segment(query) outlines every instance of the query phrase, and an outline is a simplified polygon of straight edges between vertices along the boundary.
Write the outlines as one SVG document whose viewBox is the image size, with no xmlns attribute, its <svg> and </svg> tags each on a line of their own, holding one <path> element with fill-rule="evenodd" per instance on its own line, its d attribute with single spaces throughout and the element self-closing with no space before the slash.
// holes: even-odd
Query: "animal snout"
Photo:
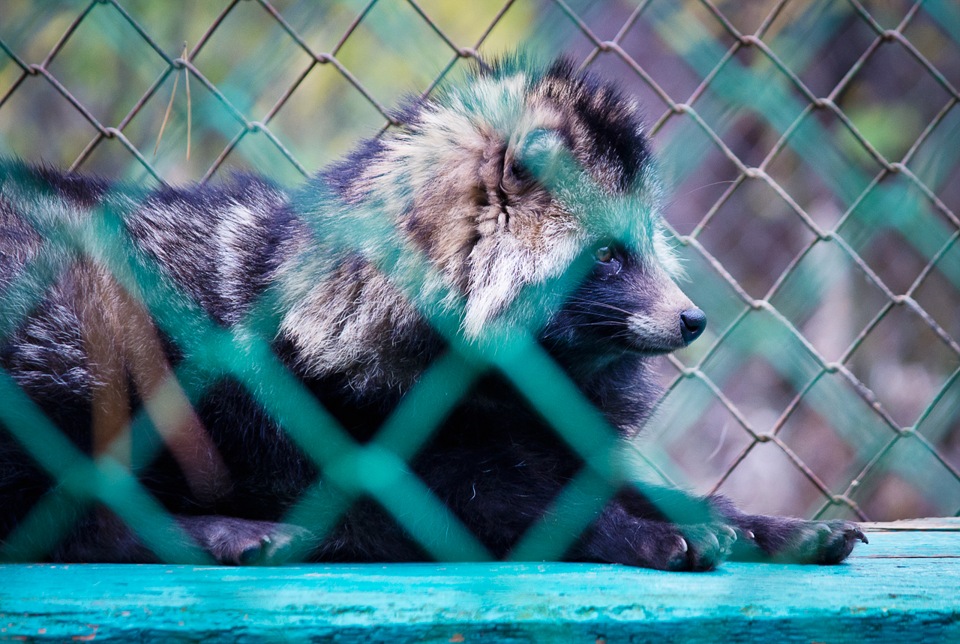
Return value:
<svg viewBox="0 0 960 644">
<path fill-rule="evenodd" d="M 699 337 L 706 327 L 707 320 L 704 312 L 698 308 L 692 308 L 680 312 L 680 325 L 682 338 L 685 344 L 689 344 Z"/>
</svg>

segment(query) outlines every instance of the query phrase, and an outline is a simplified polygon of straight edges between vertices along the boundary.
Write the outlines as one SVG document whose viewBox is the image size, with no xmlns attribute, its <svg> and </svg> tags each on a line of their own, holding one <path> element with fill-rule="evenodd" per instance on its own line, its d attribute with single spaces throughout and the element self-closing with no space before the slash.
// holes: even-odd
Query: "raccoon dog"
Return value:
<svg viewBox="0 0 960 644">
<path fill-rule="evenodd" d="M 0 166 L 0 385 L 9 401 L 0 412 L 0 551 L 6 559 L 46 557 L 59 561 L 151 561 L 201 549 L 221 563 L 278 562 L 294 554 L 318 561 L 412 561 L 450 553 L 443 530 L 423 536 L 414 507 L 388 512 L 370 477 L 421 491 L 470 532 L 482 556 L 509 557 L 530 528 L 544 521 L 565 525 L 554 509 L 588 513 L 558 556 L 575 561 L 612 562 L 670 570 L 709 570 L 728 557 L 819 563 L 839 563 L 864 536 L 853 523 L 746 515 L 722 497 L 699 498 L 625 481 L 612 494 L 571 492 L 565 487 L 589 466 L 552 426 L 577 412 L 575 397 L 591 402 L 622 441 L 639 431 L 657 396 L 649 371 L 650 358 L 685 346 L 702 334 L 707 318 L 675 285 L 678 267 L 660 220 L 658 183 L 636 105 L 612 87 L 561 62 L 541 67 L 513 59 L 473 72 L 466 80 L 403 109 L 400 128 L 385 132 L 291 193 L 255 176 L 237 176 L 221 185 L 143 190 L 10 161 Z M 140 484 L 140 501 L 121 501 L 101 487 L 83 494 L 83 468 L 65 456 L 72 450 L 112 463 L 127 461 Z M 566 374 L 581 395 L 551 394 L 535 406 L 529 402 L 553 384 L 534 363 Z M 136 523 L 137 508 L 159 502 L 177 519 L 164 528 Z M 69 438 L 69 448 L 37 445 L 36 429 L 48 421 Z M 428 378 L 440 386 L 428 401 L 410 401 Z M 417 430 L 427 435 L 417 451 L 402 440 Z M 417 423 L 431 414 L 441 421 L 432 434 Z M 332 453 L 368 454 L 353 460 Z"/>
</svg>

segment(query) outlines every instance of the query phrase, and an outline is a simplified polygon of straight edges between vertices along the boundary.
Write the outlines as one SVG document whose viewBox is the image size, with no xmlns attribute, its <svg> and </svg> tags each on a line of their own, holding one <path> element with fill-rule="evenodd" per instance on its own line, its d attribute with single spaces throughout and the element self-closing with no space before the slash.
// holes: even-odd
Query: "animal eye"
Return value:
<svg viewBox="0 0 960 644">
<path fill-rule="evenodd" d="M 615 243 L 611 242 L 605 242 L 594 248 L 594 255 L 601 273 L 602 280 L 619 274 L 623 266 L 623 255 Z"/>
</svg>

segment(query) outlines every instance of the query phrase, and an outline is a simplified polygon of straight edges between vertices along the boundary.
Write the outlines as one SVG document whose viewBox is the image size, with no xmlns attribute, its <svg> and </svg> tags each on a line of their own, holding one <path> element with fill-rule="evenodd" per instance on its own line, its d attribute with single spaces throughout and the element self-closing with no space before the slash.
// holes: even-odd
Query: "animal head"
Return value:
<svg viewBox="0 0 960 644">
<path fill-rule="evenodd" d="M 659 214 L 660 189 L 637 105 L 614 87 L 578 72 L 566 61 L 542 68 L 511 58 L 475 72 L 466 82 L 452 84 L 430 99 L 415 103 L 403 113 L 405 126 L 382 136 L 362 175 L 350 189 L 358 195 L 378 195 L 406 240 L 427 256 L 453 289 L 464 296 L 463 328 L 466 336 L 480 336 L 496 319 L 537 325 L 541 337 L 561 347 L 610 346 L 646 353 L 664 353 L 688 344 L 702 332 L 706 318 L 673 282 L 680 272 Z M 519 297 L 526 287 L 538 285 L 563 290 L 565 303 L 539 322 L 537 300 Z M 559 279 L 575 265 L 573 283 Z"/>
</svg>

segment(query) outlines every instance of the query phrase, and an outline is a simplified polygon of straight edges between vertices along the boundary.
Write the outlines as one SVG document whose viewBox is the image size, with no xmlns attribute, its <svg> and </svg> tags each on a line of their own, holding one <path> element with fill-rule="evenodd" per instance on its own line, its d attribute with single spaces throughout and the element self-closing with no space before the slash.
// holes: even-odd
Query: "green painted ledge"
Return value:
<svg viewBox="0 0 960 644">
<path fill-rule="evenodd" d="M 351 642 L 521 642 L 720 641 L 725 640 L 821 642 L 905 641 L 960 642 L 960 519 L 943 519 L 921 523 L 873 525 L 868 546 L 859 546 L 846 564 L 830 567 L 727 563 L 715 572 L 701 574 L 664 573 L 617 566 L 554 563 L 536 564 L 311 565 L 277 568 L 243 568 L 152 565 L 0 565 L 0 641 L 259 641 L 300 640 Z"/>
</svg>

